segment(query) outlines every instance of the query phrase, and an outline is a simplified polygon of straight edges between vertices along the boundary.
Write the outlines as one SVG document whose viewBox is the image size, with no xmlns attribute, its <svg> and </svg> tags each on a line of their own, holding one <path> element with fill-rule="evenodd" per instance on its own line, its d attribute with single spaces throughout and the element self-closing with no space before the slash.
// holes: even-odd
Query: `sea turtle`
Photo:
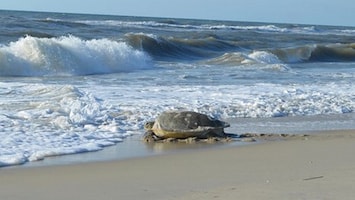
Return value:
<svg viewBox="0 0 355 200">
<path fill-rule="evenodd" d="M 225 137 L 224 128 L 231 126 L 229 123 L 214 119 L 206 115 L 199 113 L 191 111 L 167 111 L 160 114 L 156 120 L 151 122 L 147 122 L 144 127 L 146 130 L 148 135 L 152 135 L 161 139 L 171 138 L 182 139 L 193 137 L 202 139 L 212 137 Z"/>
</svg>

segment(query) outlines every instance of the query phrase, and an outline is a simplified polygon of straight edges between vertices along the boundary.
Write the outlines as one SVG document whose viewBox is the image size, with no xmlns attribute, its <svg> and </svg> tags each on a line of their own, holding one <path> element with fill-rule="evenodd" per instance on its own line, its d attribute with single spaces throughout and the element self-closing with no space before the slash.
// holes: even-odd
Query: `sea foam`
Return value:
<svg viewBox="0 0 355 200">
<path fill-rule="evenodd" d="M 134 49 L 125 43 L 106 39 L 83 40 L 77 37 L 71 36 L 65 36 L 57 38 L 38 38 L 30 36 L 26 36 L 15 42 L 12 42 L 8 45 L 0 47 L 0 76 L 30 76 L 53 75 L 75 75 L 98 74 L 124 72 L 142 69 L 146 69 L 152 66 L 150 57 L 146 53 Z"/>
<path fill-rule="evenodd" d="M 31 84 L 17 86 L 16 94 L 11 94 L 12 89 L 5 95 L 1 95 L 1 102 L 2 114 L 0 116 L 0 136 L 2 139 L 0 142 L 0 166 L 20 164 L 30 161 L 43 160 L 45 157 L 101 150 L 103 147 L 113 145 L 121 141 L 127 134 L 119 130 L 119 125 L 111 115 L 109 109 L 105 104 L 91 94 L 69 85 L 51 85 Z M 19 94 L 24 98 L 17 98 Z"/>
</svg>

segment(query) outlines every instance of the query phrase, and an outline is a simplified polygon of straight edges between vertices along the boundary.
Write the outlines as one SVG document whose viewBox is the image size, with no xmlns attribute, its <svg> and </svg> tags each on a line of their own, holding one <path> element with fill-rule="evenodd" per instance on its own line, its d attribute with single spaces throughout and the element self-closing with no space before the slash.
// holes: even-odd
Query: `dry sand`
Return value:
<svg viewBox="0 0 355 200">
<path fill-rule="evenodd" d="M 75 165 L 9 169 L 0 169 L 0 200 L 48 200 L 81 199 L 85 200 L 114 199 L 129 199 L 160 200 L 179 199 L 183 200 L 208 199 L 274 199 L 354 199 L 355 193 L 355 130 L 321 133 L 307 137 L 289 138 L 284 141 L 276 141 L 237 147 L 201 149 L 167 154 L 163 155 L 117 161 L 80 164 Z"/>
</svg>

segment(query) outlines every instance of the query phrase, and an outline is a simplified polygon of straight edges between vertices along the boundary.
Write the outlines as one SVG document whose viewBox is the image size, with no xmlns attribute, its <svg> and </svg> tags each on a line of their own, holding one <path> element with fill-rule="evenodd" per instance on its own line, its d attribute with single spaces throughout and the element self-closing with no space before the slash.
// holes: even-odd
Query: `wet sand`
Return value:
<svg viewBox="0 0 355 200">
<path fill-rule="evenodd" d="M 49 166 L 26 168 L 6 168 L 0 169 L 0 199 L 8 200 L 75 199 L 146 199 L 240 199 L 352 199 L 355 193 L 355 160 L 353 155 L 355 151 L 355 129 L 345 131 L 331 131 L 318 133 L 303 137 L 287 137 L 282 140 L 271 141 L 252 145 L 238 146 L 228 146 L 221 148 L 201 148 L 160 155 L 112 161 L 76 164 L 72 165 Z"/>
</svg>

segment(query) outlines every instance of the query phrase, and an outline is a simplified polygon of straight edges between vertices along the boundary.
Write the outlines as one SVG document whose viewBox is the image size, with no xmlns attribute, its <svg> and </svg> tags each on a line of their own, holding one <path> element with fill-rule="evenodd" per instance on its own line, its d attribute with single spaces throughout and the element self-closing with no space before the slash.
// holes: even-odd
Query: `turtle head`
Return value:
<svg viewBox="0 0 355 200">
<path fill-rule="evenodd" d="M 150 121 L 152 122 L 146 122 L 144 125 L 144 129 L 148 131 L 152 130 L 154 123 L 154 121 Z"/>
</svg>

